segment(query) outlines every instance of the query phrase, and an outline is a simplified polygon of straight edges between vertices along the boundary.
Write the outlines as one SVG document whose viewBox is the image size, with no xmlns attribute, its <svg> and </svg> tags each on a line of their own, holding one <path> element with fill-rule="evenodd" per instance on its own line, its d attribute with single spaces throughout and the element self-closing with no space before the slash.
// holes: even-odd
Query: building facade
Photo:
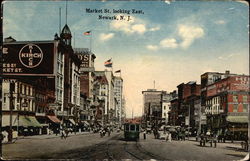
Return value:
<svg viewBox="0 0 250 161">
<path fill-rule="evenodd" d="M 144 108 L 143 106 L 144 111 L 143 116 L 144 120 L 143 121 L 143 126 L 155 128 L 158 128 L 159 125 L 163 123 L 161 122 L 165 123 L 165 119 L 162 119 L 162 105 L 163 95 L 166 95 L 166 91 L 158 91 L 155 89 L 149 89 L 146 91 L 142 91 L 143 97 L 143 102 Z"/>
<path fill-rule="evenodd" d="M 228 136 L 232 136 L 236 139 L 241 139 L 247 136 L 247 130 L 249 115 L 248 116 L 249 108 L 249 76 L 232 74 L 228 76 L 223 79 L 220 79 L 211 84 L 206 86 L 204 92 L 205 90 L 205 111 L 207 119 L 207 125 L 205 130 L 210 131 L 219 135 Z"/>
<path fill-rule="evenodd" d="M 120 77 L 115 76 L 114 79 L 114 97 L 115 97 L 117 101 L 117 105 L 115 111 L 116 111 L 116 115 L 117 121 L 120 127 L 121 125 L 122 127 L 122 101 L 123 97 L 122 99 L 123 93 L 123 79 Z"/>
</svg>

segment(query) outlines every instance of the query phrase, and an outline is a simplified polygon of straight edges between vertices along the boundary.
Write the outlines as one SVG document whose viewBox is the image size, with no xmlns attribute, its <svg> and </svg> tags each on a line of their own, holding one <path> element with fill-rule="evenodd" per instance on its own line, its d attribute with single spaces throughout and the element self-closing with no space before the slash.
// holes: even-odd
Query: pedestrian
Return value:
<svg viewBox="0 0 250 161">
<path fill-rule="evenodd" d="M 172 141 L 172 137 L 170 131 L 168 134 L 168 141 L 171 142 Z"/>
<path fill-rule="evenodd" d="M 110 136 L 111 132 L 111 131 L 108 127 L 107 131 L 108 129 L 108 136 Z"/>
<path fill-rule="evenodd" d="M 67 136 L 68 138 L 69 131 L 66 127 L 65 132 L 65 140 L 66 138 Z"/>
<path fill-rule="evenodd" d="M 61 139 L 65 138 L 64 130 L 62 128 L 61 133 Z"/>
<path fill-rule="evenodd" d="M 99 132 L 100 134 L 101 139 L 103 136 L 103 130 L 101 128 Z"/>
</svg>

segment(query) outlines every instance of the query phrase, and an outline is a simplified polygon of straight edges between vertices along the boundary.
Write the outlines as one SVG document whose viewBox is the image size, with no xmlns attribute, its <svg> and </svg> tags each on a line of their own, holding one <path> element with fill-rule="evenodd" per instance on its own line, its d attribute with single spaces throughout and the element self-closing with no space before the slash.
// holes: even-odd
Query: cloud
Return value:
<svg viewBox="0 0 250 161">
<path fill-rule="evenodd" d="M 146 30 L 146 28 L 144 24 L 138 24 L 134 25 L 131 27 L 132 31 L 136 32 L 140 34 L 143 34 Z"/>
<path fill-rule="evenodd" d="M 204 36 L 204 32 L 203 28 L 194 26 L 183 25 L 179 25 L 178 30 L 178 34 L 182 39 L 182 43 L 179 45 L 184 48 L 188 48 L 193 42 L 196 39 L 200 38 Z"/>
<path fill-rule="evenodd" d="M 177 34 L 172 37 L 173 38 L 168 38 L 168 37 L 160 41 L 159 45 L 160 45 L 157 49 L 160 47 L 161 48 L 171 48 L 173 49 L 178 47 L 187 48 L 192 44 L 195 40 L 204 36 L 204 32 L 203 28 L 197 26 L 189 25 L 179 25 L 177 30 Z M 155 45 L 149 45 L 148 44 L 147 49 L 151 50 L 155 48 L 152 46 L 157 46 Z M 177 43 L 177 38 L 181 40 L 178 42 Z"/>
<path fill-rule="evenodd" d="M 230 54 L 224 54 L 223 56 L 219 56 L 218 59 L 221 60 L 228 60 L 232 58 L 233 58 L 233 59 L 241 54 L 238 53 L 234 53 Z"/>
<path fill-rule="evenodd" d="M 166 48 L 177 48 L 178 47 L 178 43 L 177 43 L 176 39 L 172 38 L 165 38 L 167 39 L 163 39 L 160 43 L 161 47 Z"/>
<path fill-rule="evenodd" d="M 155 31 L 160 30 L 160 27 L 152 27 L 154 28 L 150 28 L 149 31 Z"/>
<path fill-rule="evenodd" d="M 214 22 L 214 23 L 218 25 L 222 25 L 226 23 L 224 20 L 218 20 Z"/>
<path fill-rule="evenodd" d="M 114 33 L 110 33 L 106 34 L 105 33 L 101 33 L 99 37 L 100 40 L 103 41 L 107 41 L 113 38 L 114 37 Z"/>
<path fill-rule="evenodd" d="M 153 51 L 157 51 L 159 47 L 155 45 L 147 45 L 146 48 Z"/>
<path fill-rule="evenodd" d="M 110 23 L 110 27 L 115 30 L 125 32 L 123 33 L 130 34 L 134 33 L 141 34 L 142 34 L 146 32 L 147 30 L 146 26 L 144 22 L 141 21 L 143 20 L 138 19 L 134 18 L 136 17 L 130 16 L 130 21 L 124 21 L 118 20 L 120 21 L 114 21 Z M 119 14 L 118 17 L 120 16 Z"/>
</svg>

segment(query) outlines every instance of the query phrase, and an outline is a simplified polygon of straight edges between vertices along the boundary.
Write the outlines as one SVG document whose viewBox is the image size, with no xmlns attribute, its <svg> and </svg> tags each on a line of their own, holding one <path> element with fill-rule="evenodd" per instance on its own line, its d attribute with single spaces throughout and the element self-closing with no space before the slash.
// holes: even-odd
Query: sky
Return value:
<svg viewBox="0 0 250 161">
<path fill-rule="evenodd" d="M 104 62 L 112 57 L 113 71 L 121 70 L 121 75 L 124 81 L 124 94 L 126 101 L 126 116 L 131 117 L 133 111 L 134 116 L 140 116 L 142 113 L 143 102 L 142 91 L 154 88 L 154 80 L 156 89 L 171 92 L 176 89 L 179 84 L 194 81 L 200 84 L 200 75 L 206 72 L 224 72 L 228 69 L 232 73 L 249 75 L 249 5 L 244 1 L 135 1 L 67 1 L 67 23 L 72 33 L 72 43 L 73 47 L 82 48 L 91 48 L 92 52 L 96 55 L 95 66 L 96 70 L 105 70 Z M 6 1 L 3 5 L 3 37 L 11 36 L 19 41 L 52 40 L 55 34 L 59 32 L 59 8 L 61 8 L 61 28 L 66 24 L 66 1 Z M 109 17 L 117 16 L 118 20 L 103 19 L 99 19 L 99 15 Z M 85 9 L 100 10 L 104 13 L 87 13 Z M 129 13 L 113 13 L 113 9 L 123 11 L 129 11 Z M 91 31 L 91 36 L 87 36 L 82 33 L 87 31 Z M 133 9 L 140 13 L 132 13 Z M 120 20 L 120 16 L 124 16 L 125 19 Z M 104 14 L 105 9 L 110 11 Z"/>
</svg>

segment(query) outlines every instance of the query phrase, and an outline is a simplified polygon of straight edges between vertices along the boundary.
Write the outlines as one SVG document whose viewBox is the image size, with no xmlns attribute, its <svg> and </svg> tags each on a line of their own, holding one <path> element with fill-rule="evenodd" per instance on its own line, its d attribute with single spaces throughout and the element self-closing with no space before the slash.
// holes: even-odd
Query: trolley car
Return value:
<svg viewBox="0 0 250 161">
<path fill-rule="evenodd" d="M 125 140 L 134 140 L 138 141 L 139 140 L 140 130 L 140 124 L 138 123 L 125 123 L 124 126 L 124 136 Z"/>
</svg>

